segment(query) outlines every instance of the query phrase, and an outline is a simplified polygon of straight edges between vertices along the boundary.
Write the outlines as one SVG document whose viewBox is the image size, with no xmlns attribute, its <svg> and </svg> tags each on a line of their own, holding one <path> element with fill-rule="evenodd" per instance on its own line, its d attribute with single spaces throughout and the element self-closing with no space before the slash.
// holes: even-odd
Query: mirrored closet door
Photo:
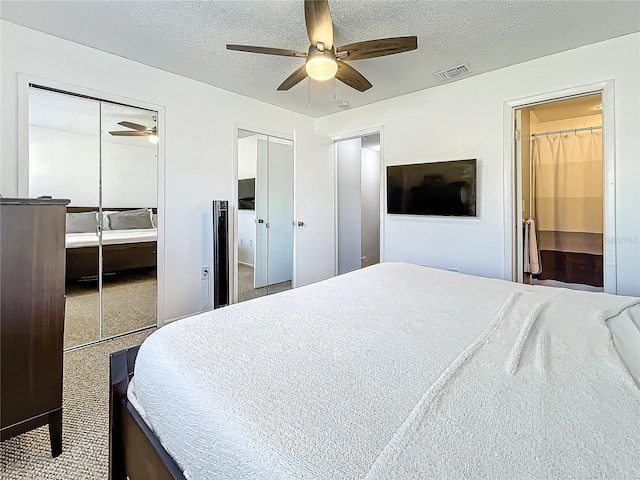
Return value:
<svg viewBox="0 0 640 480">
<path fill-rule="evenodd" d="M 242 301 L 289 289 L 291 288 L 293 257 L 293 141 L 246 131 L 240 129 L 238 139 L 238 284 L 237 300 Z"/>
<path fill-rule="evenodd" d="M 66 303 L 64 348 L 68 349 L 96 342 L 107 338 L 156 325 L 157 295 L 156 266 L 157 234 L 157 157 L 156 112 L 32 86 L 29 93 L 29 197 L 47 196 L 71 199 L 67 211 L 66 238 Z"/>
</svg>

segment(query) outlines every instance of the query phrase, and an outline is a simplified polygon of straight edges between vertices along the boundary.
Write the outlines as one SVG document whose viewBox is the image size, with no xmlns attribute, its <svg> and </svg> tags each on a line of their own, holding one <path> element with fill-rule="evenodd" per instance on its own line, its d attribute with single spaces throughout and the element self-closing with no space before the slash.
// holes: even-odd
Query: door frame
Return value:
<svg viewBox="0 0 640 480">
<path fill-rule="evenodd" d="M 335 171 L 334 186 L 334 220 L 335 218 L 334 233 L 335 256 L 334 263 L 334 271 L 338 272 L 339 249 L 338 234 L 338 189 L 337 148 L 336 143 L 342 141 L 368 136 L 374 134 L 379 134 L 380 138 L 380 210 L 379 214 L 380 218 L 380 250 L 379 255 L 380 263 L 384 263 L 386 247 L 385 240 L 386 200 L 386 177 L 384 147 L 384 126 L 380 125 L 346 133 L 337 134 L 329 137 L 334 143 L 334 167 Z"/>
<path fill-rule="evenodd" d="M 29 171 L 29 89 L 31 84 L 58 90 L 72 94 L 88 96 L 97 99 L 144 109 L 157 111 L 157 126 L 159 141 L 157 145 L 157 212 L 158 216 L 156 261 L 157 265 L 157 310 L 156 327 L 159 328 L 165 325 L 166 299 L 165 249 L 166 173 L 166 107 L 162 105 L 76 85 L 24 73 L 18 73 L 18 182 L 17 186 L 18 195 L 22 197 L 28 196 Z M 109 336 L 106 340 L 114 338 Z"/>
<path fill-rule="evenodd" d="M 522 268 L 518 261 L 517 248 L 517 235 L 521 235 L 521 207 L 515 203 L 522 190 L 522 178 L 516 162 L 516 147 L 514 127 L 516 110 L 538 104 L 554 102 L 572 97 L 598 93 L 602 94 L 603 158 L 603 209 L 604 215 L 603 224 L 604 228 L 603 237 L 604 290 L 608 293 L 617 294 L 616 219 L 615 137 L 615 102 L 614 79 L 558 90 L 503 102 L 503 140 L 504 197 L 505 201 L 504 216 L 505 253 L 504 262 L 504 278 L 513 281 L 517 281 L 518 270 Z"/>
<path fill-rule="evenodd" d="M 233 227 L 230 233 L 229 243 L 234 247 L 230 249 L 231 254 L 230 259 L 232 266 L 230 273 L 231 277 L 230 282 L 232 289 L 230 293 L 230 304 L 238 303 L 238 245 L 237 241 L 238 235 L 238 150 L 239 130 L 244 130 L 259 134 L 291 141 L 293 143 L 294 140 L 293 135 L 240 123 L 234 122 L 232 126 L 233 145 L 232 148 L 233 164 L 232 195 L 229 203 L 229 207 L 233 213 Z M 295 249 L 295 234 L 294 236 L 294 251 Z"/>
</svg>

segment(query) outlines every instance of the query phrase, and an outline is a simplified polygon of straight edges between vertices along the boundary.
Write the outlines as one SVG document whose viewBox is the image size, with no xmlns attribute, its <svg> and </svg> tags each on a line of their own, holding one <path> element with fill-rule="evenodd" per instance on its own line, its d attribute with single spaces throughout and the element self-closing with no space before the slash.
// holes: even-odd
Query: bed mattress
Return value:
<svg viewBox="0 0 640 480">
<path fill-rule="evenodd" d="M 286 478 L 351 479 L 367 477 L 375 463 L 379 472 L 385 472 L 381 459 L 428 391 L 489 327 L 514 294 L 541 289 L 557 293 L 557 289 L 519 285 L 498 280 L 476 278 L 413 265 L 386 263 L 294 290 L 209 312 L 170 324 L 151 335 L 140 348 L 127 396 L 189 478 Z M 614 363 L 613 368 L 635 388 L 621 364 Z M 582 292 L 569 292 L 565 295 L 602 295 Z"/>
<path fill-rule="evenodd" d="M 132 243 L 150 242 L 157 241 L 157 229 L 129 229 L 125 230 L 107 230 L 103 231 L 102 240 L 102 245 L 114 245 Z M 66 248 L 77 248 L 98 246 L 98 236 L 94 233 L 66 233 Z"/>
</svg>

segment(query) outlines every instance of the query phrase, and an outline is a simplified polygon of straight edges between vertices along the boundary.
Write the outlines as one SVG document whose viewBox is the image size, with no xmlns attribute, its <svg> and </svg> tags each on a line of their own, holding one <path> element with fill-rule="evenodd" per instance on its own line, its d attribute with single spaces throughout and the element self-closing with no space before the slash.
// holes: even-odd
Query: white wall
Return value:
<svg viewBox="0 0 640 480">
<path fill-rule="evenodd" d="M 157 161 L 155 148 L 104 142 L 102 146 L 102 179 L 103 207 L 109 208 L 140 207 L 157 207 Z"/>
<path fill-rule="evenodd" d="M 57 198 L 69 198 L 72 206 L 97 207 L 99 202 L 99 166 L 100 162 L 99 137 L 31 125 L 29 129 L 29 192 L 32 197 L 47 195 Z M 157 169 L 156 148 L 144 140 L 149 146 L 140 146 L 109 142 L 102 143 L 103 208 L 157 207 Z"/>
<path fill-rule="evenodd" d="M 256 239 L 255 210 L 238 210 L 238 261 L 245 264 L 253 266 L 254 262 L 254 247 Z"/>
<path fill-rule="evenodd" d="M 260 138 L 266 139 L 268 137 L 261 135 L 253 135 L 251 136 L 238 139 L 238 180 L 243 179 L 256 178 L 257 174 L 257 139 Z"/>
<path fill-rule="evenodd" d="M 314 129 L 314 119 L 154 68 L 16 25 L 2 20 L 0 24 L 0 91 L 1 95 L 0 170 L 0 193 L 6 197 L 18 195 L 18 72 L 24 73 L 124 97 L 157 104 L 166 107 L 166 136 L 165 204 L 158 207 L 165 216 L 165 320 L 197 312 L 206 296 L 206 282 L 200 281 L 200 266 L 211 265 L 212 249 L 212 199 L 229 199 L 234 210 L 237 202 L 232 197 L 234 123 L 291 135 L 296 128 L 310 130 Z"/>
<path fill-rule="evenodd" d="M 386 216 L 385 257 L 387 261 L 402 260 L 442 267 L 457 267 L 463 272 L 501 278 L 505 273 L 504 193 L 503 154 L 503 110 L 505 101 L 611 79 L 615 79 L 615 108 L 617 276 L 618 294 L 640 295 L 640 162 L 640 66 L 640 34 L 633 34 L 528 62 L 430 89 L 410 94 L 321 118 L 316 123 L 317 133 L 326 136 L 339 135 L 384 125 L 384 158 L 387 165 L 472 158 L 478 158 L 478 219 L 429 218 Z"/>
<path fill-rule="evenodd" d="M 29 191 L 31 197 L 44 196 L 50 195 L 54 198 L 66 198 L 71 200 L 71 205 L 88 207 L 93 206 L 97 207 L 99 203 L 99 176 L 100 140 L 99 135 L 90 136 L 35 126 L 29 126 Z M 2 188 L 2 194 L 7 196 L 6 189 Z"/>
</svg>

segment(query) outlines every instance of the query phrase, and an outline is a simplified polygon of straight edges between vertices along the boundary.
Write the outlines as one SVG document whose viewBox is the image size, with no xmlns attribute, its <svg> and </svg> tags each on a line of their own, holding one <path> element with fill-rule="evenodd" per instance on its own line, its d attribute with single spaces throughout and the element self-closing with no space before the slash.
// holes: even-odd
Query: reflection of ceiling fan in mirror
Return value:
<svg viewBox="0 0 640 480">
<path fill-rule="evenodd" d="M 401 53 L 417 49 L 417 36 L 410 36 L 389 38 L 365 41 L 339 46 L 334 45 L 333 25 L 328 0 L 304 0 L 304 9 L 307 33 L 310 41 L 310 46 L 308 52 L 259 46 L 227 45 L 226 49 L 254 53 L 293 57 L 306 58 L 305 63 L 292 74 L 279 86 L 277 90 L 288 90 L 308 76 L 315 80 L 323 81 L 335 78 L 362 93 L 372 87 L 371 83 L 355 69 L 344 62 L 374 58 Z"/>
<path fill-rule="evenodd" d="M 159 140 L 157 134 L 157 127 L 149 127 L 142 125 L 126 121 L 122 121 L 117 124 L 128 128 L 132 130 L 118 131 L 110 131 L 109 133 L 114 136 L 147 136 L 150 142 L 156 144 Z"/>
</svg>

